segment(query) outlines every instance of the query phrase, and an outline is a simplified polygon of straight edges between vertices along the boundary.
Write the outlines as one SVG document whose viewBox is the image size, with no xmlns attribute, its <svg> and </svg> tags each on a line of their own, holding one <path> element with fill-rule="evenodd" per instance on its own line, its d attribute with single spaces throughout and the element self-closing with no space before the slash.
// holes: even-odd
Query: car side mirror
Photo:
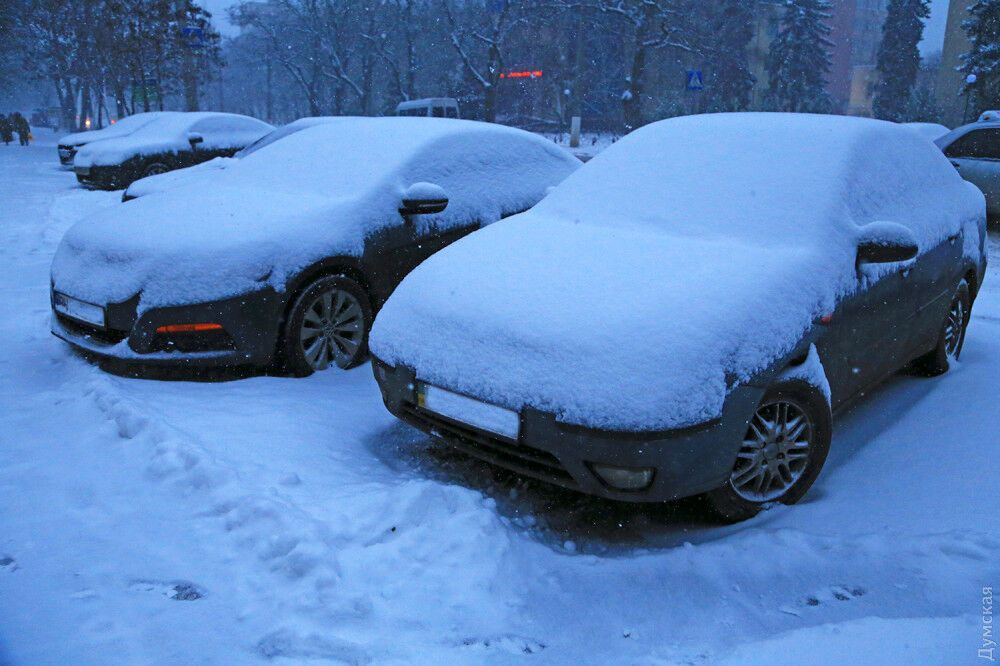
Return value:
<svg viewBox="0 0 1000 666">
<path fill-rule="evenodd" d="M 201 134 L 192 132 L 187 134 L 187 139 L 190 145 L 194 148 L 195 146 L 204 142 L 204 138 Z"/>
<path fill-rule="evenodd" d="M 419 182 L 411 185 L 405 190 L 401 198 L 401 204 L 399 210 L 400 214 L 404 216 L 434 214 L 442 212 L 447 208 L 449 202 L 447 194 L 440 186 L 425 182 Z"/>
<path fill-rule="evenodd" d="M 865 264 L 880 264 L 907 261 L 917 256 L 919 248 L 916 238 L 910 229 L 900 224 L 891 222 L 874 222 L 862 228 L 858 239 L 857 264 L 859 268 Z"/>
</svg>

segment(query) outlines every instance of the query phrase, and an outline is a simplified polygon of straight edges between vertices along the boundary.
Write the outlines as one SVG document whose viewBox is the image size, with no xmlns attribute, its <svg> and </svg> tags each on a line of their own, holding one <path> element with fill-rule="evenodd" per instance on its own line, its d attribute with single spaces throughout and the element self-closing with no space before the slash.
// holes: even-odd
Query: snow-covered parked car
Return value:
<svg viewBox="0 0 1000 666">
<path fill-rule="evenodd" d="M 336 364 L 348 368 L 366 359 L 368 331 L 375 313 L 403 277 L 429 255 L 480 227 L 529 208 L 580 165 L 574 157 L 541 137 L 519 130 L 478 122 L 421 118 L 352 118 L 300 130 L 204 178 L 106 210 L 71 227 L 58 248 L 52 264 L 52 333 L 89 353 L 125 359 L 180 365 L 269 365 L 274 361 L 298 376 Z"/>
<path fill-rule="evenodd" d="M 1000 120 L 985 119 L 959 127 L 934 140 L 963 178 L 977 186 L 985 195 L 988 214 L 992 219 L 1000 215 Z"/>
<path fill-rule="evenodd" d="M 126 137 L 158 117 L 163 116 L 167 112 L 147 112 L 124 117 L 102 129 L 84 131 L 66 135 L 59 140 L 57 147 L 60 162 L 63 166 L 72 167 L 75 155 L 80 148 L 89 143 L 106 139 Z"/>
<path fill-rule="evenodd" d="M 218 157 L 206 162 L 164 173 L 156 174 L 139 179 L 131 183 L 122 194 L 122 202 L 128 201 L 157 192 L 173 189 L 193 179 L 203 178 L 209 172 L 226 168 L 234 162 L 285 137 L 312 126 L 345 120 L 345 118 L 328 116 L 302 118 L 275 129 L 257 140 L 231 157 Z"/>
<path fill-rule="evenodd" d="M 771 502 L 793 503 L 802 497 L 819 474 L 830 444 L 832 411 L 912 361 L 928 374 L 943 372 L 960 353 L 970 310 L 986 269 L 984 197 L 958 176 L 934 145 L 900 125 L 865 119 L 791 114 L 726 114 L 686 117 L 654 123 L 628 135 L 571 176 L 534 209 L 458 242 L 431 257 L 405 279 L 378 315 L 370 338 L 373 363 L 386 407 L 399 418 L 485 460 L 547 482 L 616 500 L 660 501 L 705 493 L 724 519 L 746 519 Z"/>
<path fill-rule="evenodd" d="M 229 157 L 273 130 L 273 126 L 251 117 L 236 114 L 212 112 L 160 112 L 154 119 L 127 135 L 104 139 L 88 143 L 77 151 L 73 160 L 73 167 L 79 184 L 98 189 L 118 189 L 126 187 L 137 179 L 194 165 L 220 157 Z"/>
</svg>

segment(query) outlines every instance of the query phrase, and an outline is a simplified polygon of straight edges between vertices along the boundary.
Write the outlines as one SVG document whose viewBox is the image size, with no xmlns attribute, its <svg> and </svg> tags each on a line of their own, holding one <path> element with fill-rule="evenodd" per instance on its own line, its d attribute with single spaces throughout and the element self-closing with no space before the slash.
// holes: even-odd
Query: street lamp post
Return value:
<svg viewBox="0 0 1000 666">
<path fill-rule="evenodd" d="M 968 123 L 968 110 L 972 87 L 977 81 L 977 74 L 971 73 L 967 75 L 965 81 L 966 85 L 964 90 L 965 94 L 965 108 L 963 114 L 963 124 Z"/>
</svg>

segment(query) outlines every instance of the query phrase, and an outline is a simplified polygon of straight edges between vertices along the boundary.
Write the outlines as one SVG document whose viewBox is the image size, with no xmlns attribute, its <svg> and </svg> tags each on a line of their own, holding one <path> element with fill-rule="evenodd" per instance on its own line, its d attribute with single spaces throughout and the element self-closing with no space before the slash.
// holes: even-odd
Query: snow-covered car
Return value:
<svg viewBox="0 0 1000 666">
<path fill-rule="evenodd" d="M 477 457 L 537 479 L 591 494 L 626 501 L 661 501 L 706 493 L 714 509 L 727 520 L 746 519 L 771 502 L 793 503 L 802 497 L 819 474 L 830 445 L 832 412 L 911 361 L 928 374 L 943 372 L 961 351 L 966 323 L 986 268 L 984 197 L 956 174 L 937 148 L 901 125 L 865 119 L 793 114 L 721 114 L 670 119 L 637 130 L 594 158 L 530 211 L 450 245 L 406 277 L 378 315 L 371 336 L 372 361 L 385 404 L 399 418 Z"/>
<path fill-rule="evenodd" d="M 327 117 L 302 118 L 275 129 L 240 151 L 232 157 L 219 157 L 196 165 L 138 179 L 130 184 L 123 193 L 122 202 L 128 201 L 157 192 L 173 189 L 193 179 L 202 178 L 209 172 L 226 168 L 236 160 L 240 159 L 285 137 L 312 126 L 345 120 L 343 117 Z"/>
<path fill-rule="evenodd" d="M 126 137 L 157 118 L 162 116 L 167 112 L 147 112 L 124 117 L 102 129 L 85 131 L 70 134 L 63 137 L 58 142 L 57 149 L 60 162 L 63 166 L 72 167 L 75 155 L 80 148 L 88 143 L 108 139 Z"/>
<path fill-rule="evenodd" d="M 429 255 L 478 228 L 529 208 L 580 165 L 574 157 L 541 137 L 520 130 L 478 122 L 421 118 L 350 118 L 301 130 L 201 179 L 106 210 L 71 227 L 58 248 L 52 264 L 52 332 L 89 353 L 136 361 L 181 365 L 278 365 L 300 376 L 330 366 L 351 367 L 366 358 L 368 331 L 375 313 L 403 277 Z"/>
<path fill-rule="evenodd" d="M 273 126 L 251 117 L 236 114 L 212 112 L 161 112 L 155 118 L 127 135 L 90 142 L 79 149 L 73 159 L 73 168 L 80 185 L 97 189 L 118 189 L 126 187 L 135 180 L 208 161 L 218 157 L 229 157 L 273 130 Z"/>
<path fill-rule="evenodd" d="M 935 141 L 963 178 L 977 186 L 985 195 L 988 213 L 991 218 L 1000 216 L 1000 121 L 985 120 L 962 126 L 935 140 Z"/>
<path fill-rule="evenodd" d="M 905 123 L 905 126 L 916 132 L 928 140 L 933 141 L 947 134 L 951 131 L 948 127 L 937 123 L 921 122 L 913 122 L 911 123 Z"/>
</svg>

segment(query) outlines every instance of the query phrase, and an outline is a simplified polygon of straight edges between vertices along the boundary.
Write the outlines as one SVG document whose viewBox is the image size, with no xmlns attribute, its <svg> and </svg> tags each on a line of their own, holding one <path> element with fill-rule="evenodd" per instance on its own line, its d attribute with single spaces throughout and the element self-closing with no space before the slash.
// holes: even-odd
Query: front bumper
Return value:
<svg viewBox="0 0 1000 666">
<path fill-rule="evenodd" d="M 283 299 L 270 288 L 256 292 L 228 299 L 192 305 L 156 308 L 137 314 L 138 296 L 124 302 L 105 306 L 106 327 L 101 328 L 73 319 L 52 310 L 51 333 L 90 355 L 150 365 L 212 367 L 235 366 L 264 366 L 271 362 L 275 349 Z M 162 334 L 156 332 L 160 326 L 198 322 L 214 322 L 222 325 L 222 332 Z"/>
<path fill-rule="evenodd" d="M 78 183 L 85 188 L 92 189 L 112 190 L 126 187 L 129 179 L 125 175 L 126 169 L 116 166 L 92 166 L 88 167 L 74 166 L 74 170 Z"/>
<path fill-rule="evenodd" d="M 554 415 L 529 408 L 522 409 L 520 434 L 517 443 L 418 407 L 416 396 L 417 379 L 413 370 L 405 367 L 394 368 L 373 357 L 374 370 L 386 407 L 401 420 L 441 439 L 463 452 L 526 476 L 591 495 L 628 502 L 662 502 L 699 494 L 720 487 L 729 477 L 750 419 L 766 389 L 753 386 L 738 386 L 728 395 L 720 418 L 699 426 L 661 432 L 616 432 L 559 423 Z M 594 464 L 628 468 L 654 468 L 653 480 L 646 489 L 635 491 L 619 490 L 608 485 L 593 471 Z"/>
<path fill-rule="evenodd" d="M 63 166 L 72 167 L 77 148 L 75 146 L 59 145 L 57 149 L 60 163 Z"/>
</svg>

